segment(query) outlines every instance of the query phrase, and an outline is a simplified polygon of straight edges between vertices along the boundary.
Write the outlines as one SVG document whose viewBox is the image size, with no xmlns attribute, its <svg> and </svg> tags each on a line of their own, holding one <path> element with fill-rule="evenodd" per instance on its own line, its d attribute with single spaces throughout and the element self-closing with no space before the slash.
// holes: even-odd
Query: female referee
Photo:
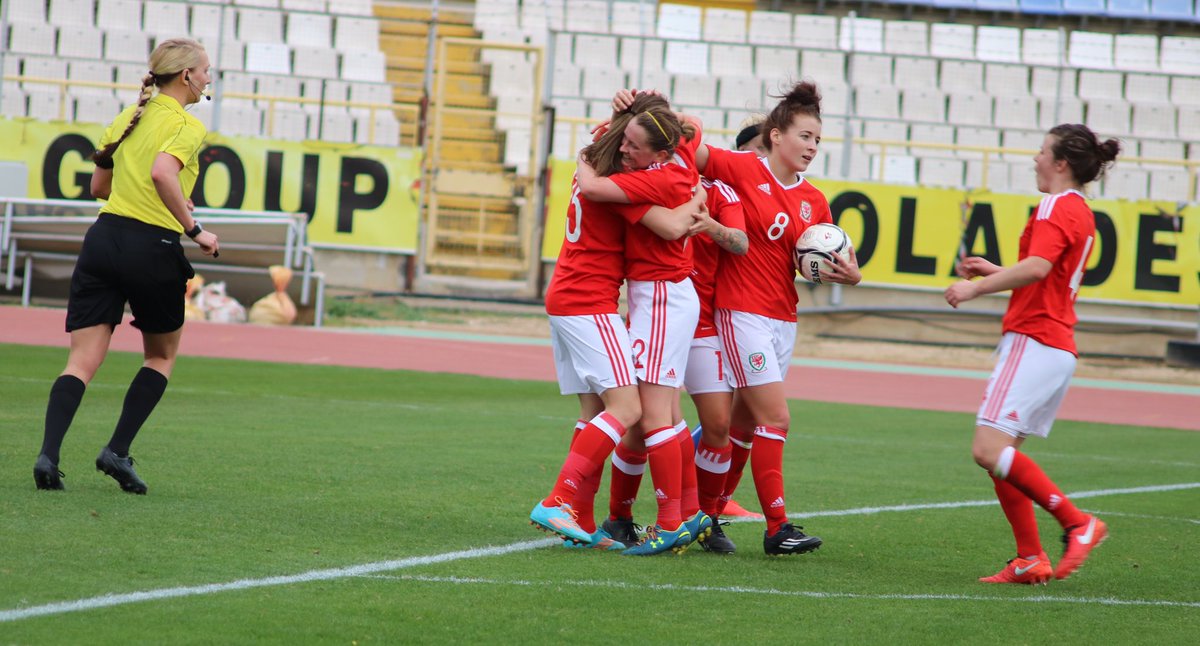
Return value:
<svg viewBox="0 0 1200 646">
<path fill-rule="evenodd" d="M 106 201 L 95 224 L 88 230 L 72 276 L 65 327 L 72 337 L 66 368 L 51 387 L 41 451 L 33 470 L 37 489 L 64 489 L 59 468 L 60 447 L 88 384 L 105 358 L 114 331 L 128 302 L 134 318 L 132 324 L 143 333 L 144 364 L 132 381 L 112 437 L 96 458 L 96 468 L 115 479 L 126 493 L 145 494 L 148 488 L 135 472 L 128 448 L 164 393 L 181 339 L 186 281 L 195 275 L 183 252 L 178 234 L 185 233 L 208 255 L 218 255 L 218 236 L 202 229 L 191 213 L 190 195 L 198 175 L 198 155 L 207 132 L 203 124 L 183 108 L 199 101 L 211 78 L 208 57 L 202 45 L 191 39 L 164 40 L 152 53 L 137 103 L 123 110 L 106 130 L 93 157 L 96 167 L 91 180 L 91 194 Z"/>
<path fill-rule="evenodd" d="M 1090 129 L 1080 124 L 1063 124 L 1050 129 L 1034 161 L 1038 190 L 1047 194 L 1029 219 L 1020 239 L 1018 263 L 1003 269 L 977 256 L 962 259 L 957 272 L 964 279 L 948 287 L 944 297 L 953 308 L 981 295 L 1009 290 L 1013 292 L 1003 321 L 997 361 L 978 413 L 972 451 L 977 464 L 990 472 L 1002 509 L 1011 525 L 1017 545 L 1017 554 L 1000 573 L 979 579 L 987 583 L 1035 584 L 1069 577 L 1109 533 L 1104 522 L 1077 509 L 1032 459 L 1017 450 L 1028 435 L 1047 437 L 1073 374 L 1077 355 L 1073 334 L 1076 318 L 1073 306 L 1095 238 L 1095 219 L 1080 190 L 1103 173 L 1120 152 L 1120 144 L 1112 138 L 1101 143 Z M 1065 550 L 1057 568 L 1052 568 L 1039 540 L 1033 501 L 1048 511 L 1063 526 Z"/>
</svg>

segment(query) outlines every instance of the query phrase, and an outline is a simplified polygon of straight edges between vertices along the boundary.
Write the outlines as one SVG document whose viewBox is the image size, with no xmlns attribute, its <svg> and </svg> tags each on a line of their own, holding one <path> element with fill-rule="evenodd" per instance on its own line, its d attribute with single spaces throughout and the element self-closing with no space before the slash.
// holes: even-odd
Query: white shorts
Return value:
<svg viewBox="0 0 1200 646">
<path fill-rule="evenodd" d="M 699 302 L 689 277 L 677 283 L 666 281 L 628 281 L 627 298 L 629 313 L 629 335 L 633 350 L 637 378 L 648 383 L 671 387 L 682 387 L 691 343 L 699 317 Z"/>
<path fill-rule="evenodd" d="M 725 351 L 727 379 L 733 388 L 742 388 L 783 381 L 789 368 L 795 342 L 797 324 L 746 312 L 718 308 L 716 315 L 716 325 Z"/>
<path fill-rule="evenodd" d="M 1058 410 L 1066 394 L 1076 363 L 1076 357 L 1072 353 L 1045 345 L 1026 335 L 1010 332 L 1004 334 L 997 349 L 998 359 L 989 381 L 976 420 L 977 426 L 988 426 L 1017 437 L 1033 435 L 1046 437 L 1050 431 Z"/>
<path fill-rule="evenodd" d="M 631 346 L 627 331 L 619 314 L 607 314 L 567 316 L 550 316 L 551 343 L 561 393 L 565 395 L 585 393 L 601 394 L 614 387 L 635 385 Z"/>
<path fill-rule="evenodd" d="M 732 390 L 726 378 L 726 370 L 723 350 L 718 335 L 693 339 L 690 347 L 685 376 L 684 385 L 688 393 L 693 395 L 711 393 L 728 392 Z"/>
</svg>

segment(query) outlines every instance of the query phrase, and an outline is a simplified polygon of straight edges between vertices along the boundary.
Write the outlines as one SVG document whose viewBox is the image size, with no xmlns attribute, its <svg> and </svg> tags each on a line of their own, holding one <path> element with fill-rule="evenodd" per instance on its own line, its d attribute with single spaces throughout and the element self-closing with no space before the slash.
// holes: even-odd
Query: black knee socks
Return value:
<svg viewBox="0 0 1200 646">
<path fill-rule="evenodd" d="M 40 452 L 46 455 L 55 465 L 59 462 L 61 445 L 80 403 L 86 387 L 83 381 L 72 375 L 60 375 L 53 385 L 50 392 L 45 422 L 43 444 Z"/>
<path fill-rule="evenodd" d="M 120 457 L 125 457 L 134 438 L 161 398 L 166 388 L 168 381 L 164 375 L 157 371 L 147 367 L 142 367 L 132 381 L 126 395 L 122 411 L 112 438 L 107 446 Z"/>
</svg>

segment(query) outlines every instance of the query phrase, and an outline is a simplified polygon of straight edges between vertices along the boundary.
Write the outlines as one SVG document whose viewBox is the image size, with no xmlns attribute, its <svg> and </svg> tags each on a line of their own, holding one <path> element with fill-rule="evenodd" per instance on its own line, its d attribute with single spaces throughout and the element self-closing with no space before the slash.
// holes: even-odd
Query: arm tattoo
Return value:
<svg viewBox="0 0 1200 646">
<path fill-rule="evenodd" d="M 710 236 L 717 245 L 728 252 L 737 255 L 744 255 L 748 250 L 748 239 L 745 232 L 734 228 L 721 226 L 717 232 L 709 234 Z"/>
</svg>

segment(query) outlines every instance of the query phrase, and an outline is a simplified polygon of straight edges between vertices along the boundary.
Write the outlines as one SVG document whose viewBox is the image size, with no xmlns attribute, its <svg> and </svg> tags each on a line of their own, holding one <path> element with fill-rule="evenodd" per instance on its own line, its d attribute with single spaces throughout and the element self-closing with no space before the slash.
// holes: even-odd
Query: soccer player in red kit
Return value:
<svg viewBox="0 0 1200 646">
<path fill-rule="evenodd" d="M 1109 534 L 1104 522 L 1077 509 L 1034 461 L 1018 450 L 1028 435 L 1047 437 L 1073 374 L 1077 356 L 1073 333 L 1076 317 L 1073 306 L 1095 238 L 1095 219 L 1080 190 L 1103 173 L 1120 152 L 1120 144 L 1112 138 L 1101 143 L 1090 129 L 1080 124 L 1063 124 L 1050 129 L 1034 159 L 1038 190 L 1047 194 L 1030 217 L 1020 239 L 1018 263 L 1003 269 L 979 257 L 963 258 L 957 272 L 964 279 L 947 288 L 944 298 L 954 307 L 984 294 L 1013 290 L 1003 322 L 997 361 L 978 413 L 972 451 L 977 464 L 990 472 L 998 499 L 1014 533 L 1018 554 L 999 573 L 979 580 L 989 583 L 1044 584 L 1052 577 L 1065 580 Z M 1063 526 L 1065 550 L 1057 568 L 1053 568 L 1040 542 L 1032 503 L 1037 502 Z"/>
<path fill-rule="evenodd" d="M 579 395 L 581 414 L 569 452 L 551 493 L 536 505 L 530 515 L 531 524 L 578 544 L 607 550 L 627 547 L 596 528 L 590 507 L 605 459 L 628 429 L 642 416 L 628 333 L 618 313 L 619 290 L 625 275 L 625 223 L 636 220 L 679 237 L 685 234 L 693 219 L 690 213 L 702 207 L 702 196 L 672 211 L 645 204 L 636 206 L 594 202 L 582 196 L 576 183 L 567 215 L 565 237 L 546 298 L 547 313 L 550 317 L 552 346 L 561 393 Z M 624 135 L 618 130 L 603 134 L 584 154 L 610 158 Z M 588 506 L 585 514 L 571 506 L 578 493 Z"/>
<path fill-rule="evenodd" d="M 821 134 L 820 96 L 814 83 L 806 81 L 794 85 L 760 126 L 768 153 L 763 159 L 750 152 L 734 152 L 706 146 L 698 150 L 697 163 L 703 175 L 731 184 L 743 201 L 750 251 L 744 256 L 725 256 L 715 292 L 716 322 L 728 362 L 728 374 L 736 393 L 729 432 L 734 446 L 723 498 L 731 496 L 739 481 L 742 468 L 749 457 L 757 494 L 767 521 L 763 550 L 770 555 L 798 554 L 816 549 L 822 542 L 787 521 L 782 470 L 782 453 L 791 421 L 783 385 L 795 342 L 797 293 L 795 287 L 794 243 L 811 224 L 833 222 L 826 197 L 802 175 L 817 153 Z M 862 280 L 852 248 L 848 260 L 836 256 L 829 272 L 822 270 L 822 280 L 853 285 Z"/>
<path fill-rule="evenodd" d="M 629 327 L 643 411 L 641 423 L 623 440 L 623 446 L 635 454 L 645 449 L 658 505 L 657 525 L 648 528 L 646 541 L 624 552 L 631 555 L 646 555 L 682 549 L 711 528 L 711 521 L 696 509 L 692 518 L 683 518 L 681 504 L 684 469 L 681 435 L 673 417 L 686 369 L 689 340 L 699 318 L 699 303 L 691 282 L 692 258 L 688 237 L 666 238 L 638 222 L 627 227 L 626 268 Z M 697 123 L 681 123 L 664 98 L 654 93 L 627 93 L 633 98 L 622 112 L 632 115 L 624 130 L 621 161 L 625 170 L 646 169 L 642 172 L 599 174 L 582 158 L 577 172 L 582 195 L 593 199 L 624 203 L 653 203 L 673 206 L 689 201 L 700 178 L 695 169 L 695 152 L 700 136 Z M 628 500 L 633 496 L 620 495 L 617 502 Z M 695 469 L 688 459 L 686 469 Z"/>
</svg>

